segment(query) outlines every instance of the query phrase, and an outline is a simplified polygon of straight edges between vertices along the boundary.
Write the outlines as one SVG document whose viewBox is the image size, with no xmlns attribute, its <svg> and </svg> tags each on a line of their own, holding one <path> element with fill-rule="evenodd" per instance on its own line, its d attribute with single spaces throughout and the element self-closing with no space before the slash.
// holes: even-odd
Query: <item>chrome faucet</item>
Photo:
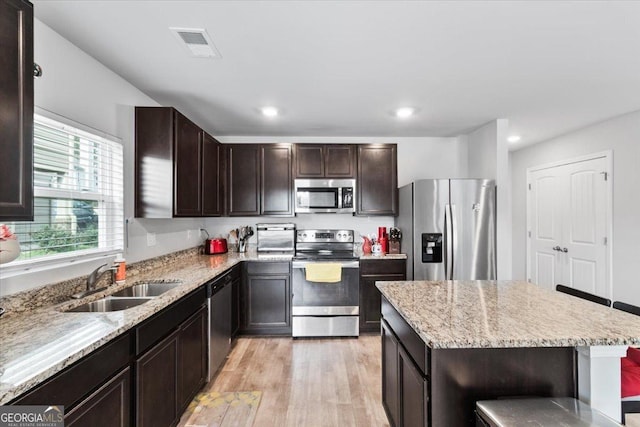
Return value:
<svg viewBox="0 0 640 427">
<path fill-rule="evenodd" d="M 105 273 L 111 272 L 112 276 L 112 282 L 114 281 L 113 276 L 117 268 L 114 266 L 109 267 L 101 271 L 102 268 L 107 266 L 107 264 L 103 264 L 91 272 L 88 276 L 86 280 L 86 285 L 87 287 L 85 291 L 72 295 L 72 298 L 77 299 L 96 293 L 105 289 L 106 287 L 95 289 L 96 284 Z"/>
</svg>

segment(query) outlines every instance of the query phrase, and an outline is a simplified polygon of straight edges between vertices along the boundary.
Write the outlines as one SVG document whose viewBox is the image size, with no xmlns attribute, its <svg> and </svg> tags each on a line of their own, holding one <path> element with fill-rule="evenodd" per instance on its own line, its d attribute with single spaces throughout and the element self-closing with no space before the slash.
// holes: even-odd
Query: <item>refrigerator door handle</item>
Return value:
<svg viewBox="0 0 640 427">
<path fill-rule="evenodd" d="M 453 272 L 453 231 L 452 220 L 453 222 L 451 206 L 450 204 L 445 204 L 445 225 L 444 229 L 445 233 L 444 239 L 445 249 L 444 253 L 445 255 L 444 259 L 445 271 L 445 280 L 452 280 Z"/>
<path fill-rule="evenodd" d="M 458 246 L 458 229 L 456 208 L 456 204 L 450 204 L 449 207 L 450 211 L 451 225 L 451 240 L 452 244 L 451 255 L 451 265 L 450 280 L 454 280 L 454 275 L 456 258 L 455 254 L 457 254 L 459 250 Z"/>
</svg>

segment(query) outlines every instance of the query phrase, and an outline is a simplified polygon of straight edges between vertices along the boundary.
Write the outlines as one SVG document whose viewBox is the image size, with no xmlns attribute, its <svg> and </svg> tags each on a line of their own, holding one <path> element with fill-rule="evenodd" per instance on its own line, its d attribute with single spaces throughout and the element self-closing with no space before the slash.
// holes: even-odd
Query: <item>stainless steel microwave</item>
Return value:
<svg viewBox="0 0 640 427">
<path fill-rule="evenodd" d="M 295 213 L 351 213 L 355 212 L 355 195 L 356 188 L 354 179 L 295 179 Z"/>
</svg>

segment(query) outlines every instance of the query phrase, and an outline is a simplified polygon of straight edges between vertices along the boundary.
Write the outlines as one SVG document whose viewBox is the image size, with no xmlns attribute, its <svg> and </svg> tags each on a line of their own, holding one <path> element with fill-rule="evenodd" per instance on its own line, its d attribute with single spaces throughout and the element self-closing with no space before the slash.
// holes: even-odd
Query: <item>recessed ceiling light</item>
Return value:
<svg viewBox="0 0 640 427">
<path fill-rule="evenodd" d="M 398 108 L 395 112 L 396 117 L 401 118 L 406 118 L 410 117 L 415 113 L 415 109 L 410 107 L 401 107 L 403 108 Z"/>
<path fill-rule="evenodd" d="M 267 117 L 272 118 L 278 116 L 278 109 L 274 107 L 263 107 L 261 110 L 262 114 Z"/>
<path fill-rule="evenodd" d="M 510 143 L 515 143 L 520 141 L 521 139 L 522 138 L 518 135 L 512 135 L 507 138 L 507 141 Z"/>
</svg>

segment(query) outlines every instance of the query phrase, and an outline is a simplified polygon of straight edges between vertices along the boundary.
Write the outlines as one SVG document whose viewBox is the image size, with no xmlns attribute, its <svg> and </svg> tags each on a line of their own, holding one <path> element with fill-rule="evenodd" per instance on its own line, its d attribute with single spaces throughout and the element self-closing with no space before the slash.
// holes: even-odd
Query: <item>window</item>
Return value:
<svg viewBox="0 0 640 427">
<path fill-rule="evenodd" d="M 34 221 L 7 223 L 20 242 L 21 256 L 10 265 L 31 265 L 45 260 L 49 261 L 73 259 L 123 251 L 123 157 L 121 144 L 106 138 L 35 114 L 34 127 Z"/>
</svg>

